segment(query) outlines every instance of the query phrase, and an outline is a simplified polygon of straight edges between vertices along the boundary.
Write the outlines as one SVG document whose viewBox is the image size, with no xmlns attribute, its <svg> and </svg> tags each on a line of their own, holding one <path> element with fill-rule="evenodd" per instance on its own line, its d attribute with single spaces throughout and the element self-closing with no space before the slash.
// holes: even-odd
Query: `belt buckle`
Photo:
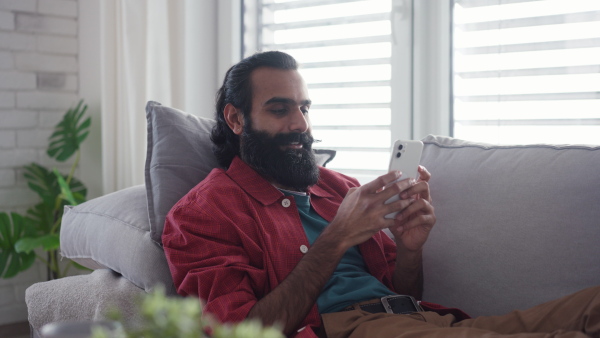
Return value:
<svg viewBox="0 0 600 338">
<path fill-rule="evenodd" d="M 383 305 L 384 309 L 387 313 L 394 314 L 392 307 L 389 303 L 388 299 L 403 298 L 409 298 L 413 306 L 414 306 L 415 312 L 423 312 L 423 310 L 419 303 L 414 299 L 414 297 L 407 295 L 389 295 L 387 296 L 381 297 L 380 301 Z"/>
</svg>

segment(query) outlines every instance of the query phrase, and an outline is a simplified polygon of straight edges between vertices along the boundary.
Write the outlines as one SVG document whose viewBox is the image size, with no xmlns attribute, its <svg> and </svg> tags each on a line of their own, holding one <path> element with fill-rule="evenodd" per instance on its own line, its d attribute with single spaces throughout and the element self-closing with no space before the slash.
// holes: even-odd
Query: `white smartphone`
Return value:
<svg viewBox="0 0 600 338">
<path fill-rule="evenodd" d="M 394 170 L 399 171 L 403 174 L 395 181 L 403 180 L 409 178 L 418 179 L 418 168 L 420 161 L 423 148 L 423 142 L 416 140 L 397 140 L 394 144 L 391 154 L 389 168 L 388 172 Z M 395 195 L 385 202 L 387 204 L 396 201 L 400 199 L 399 195 Z M 393 212 L 385 216 L 387 218 L 394 218 L 398 212 Z"/>
</svg>

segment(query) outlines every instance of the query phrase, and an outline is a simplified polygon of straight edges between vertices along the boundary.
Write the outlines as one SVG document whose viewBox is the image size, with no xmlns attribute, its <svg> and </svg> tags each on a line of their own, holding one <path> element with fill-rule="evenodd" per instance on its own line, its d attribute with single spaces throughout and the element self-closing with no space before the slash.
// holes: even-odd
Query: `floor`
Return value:
<svg viewBox="0 0 600 338">
<path fill-rule="evenodd" d="M 5 338 L 29 338 L 30 334 L 29 323 L 27 322 L 20 322 L 22 323 L 17 323 L 4 325 L 0 326 L 0 337 Z"/>
</svg>

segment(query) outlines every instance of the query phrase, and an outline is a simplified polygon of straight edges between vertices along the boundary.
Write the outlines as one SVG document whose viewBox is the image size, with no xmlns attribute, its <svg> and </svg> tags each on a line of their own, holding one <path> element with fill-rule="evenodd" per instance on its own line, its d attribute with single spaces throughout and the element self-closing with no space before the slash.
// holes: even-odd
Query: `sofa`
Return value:
<svg viewBox="0 0 600 338">
<path fill-rule="evenodd" d="M 461 309 L 473 316 L 502 314 L 515 309 L 524 309 L 600 283 L 600 146 L 570 145 L 494 145 L 471 142 L 448 137 L 430 135 L 423 139 L 424 149 L 421 162 L 432 174 L 430 185 L 437 221 L 424 250 L 425 300 Z M 40 336 L 40 328 L 47 323 L 65 321 L 97 321 L 106 319 L 111 309 L 119 308 L 127 325 L 135 326 L 139 319 L 135 299 L 161 284 L 169 295 L 177 297 L 161 245 L 161 235 L 165 216 L 173 204 L 218 165 L 211 149 L 209 134 L 214 122 L 150 101 L 146 108 L 148 127 L 148 147 L 145 172 L 145 184 L 121 190 L 66 209 L 61 228 L 61 255 L 94 270 L 90 273 L 34 284 L 25 291 L 32 336 Z M 335 157 L 335 151 L 321 150 L 316 152 L 320 164 L 325 165 Z"/>
</svg>

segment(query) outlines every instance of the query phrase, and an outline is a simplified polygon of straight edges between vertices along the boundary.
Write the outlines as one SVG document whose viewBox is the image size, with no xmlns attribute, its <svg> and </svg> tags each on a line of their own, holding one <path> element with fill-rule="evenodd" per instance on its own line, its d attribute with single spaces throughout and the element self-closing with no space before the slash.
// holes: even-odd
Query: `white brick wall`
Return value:
<svg viewBox="0 0 600 338">
<path fill-rule="evenodd" d="M 70 165 L 49 160 L 46 154 L 47 139 L 65 111 L 78 102 L 79 77 L 78 70 L 78 1 L 68 0 L 0 0 L 0 211 L 24 213 L 28 208 L 38 202 L 37 195 L 29 189 L 23 176 L 23 166 L 35 162 L 65 171 Z M 0 325 L 28 320 L 24 299 L 26 287 L 45 279 L 45 268 L 37 262 L 33 268 L 11 279 L 0 279 Z"/>
</svg>

